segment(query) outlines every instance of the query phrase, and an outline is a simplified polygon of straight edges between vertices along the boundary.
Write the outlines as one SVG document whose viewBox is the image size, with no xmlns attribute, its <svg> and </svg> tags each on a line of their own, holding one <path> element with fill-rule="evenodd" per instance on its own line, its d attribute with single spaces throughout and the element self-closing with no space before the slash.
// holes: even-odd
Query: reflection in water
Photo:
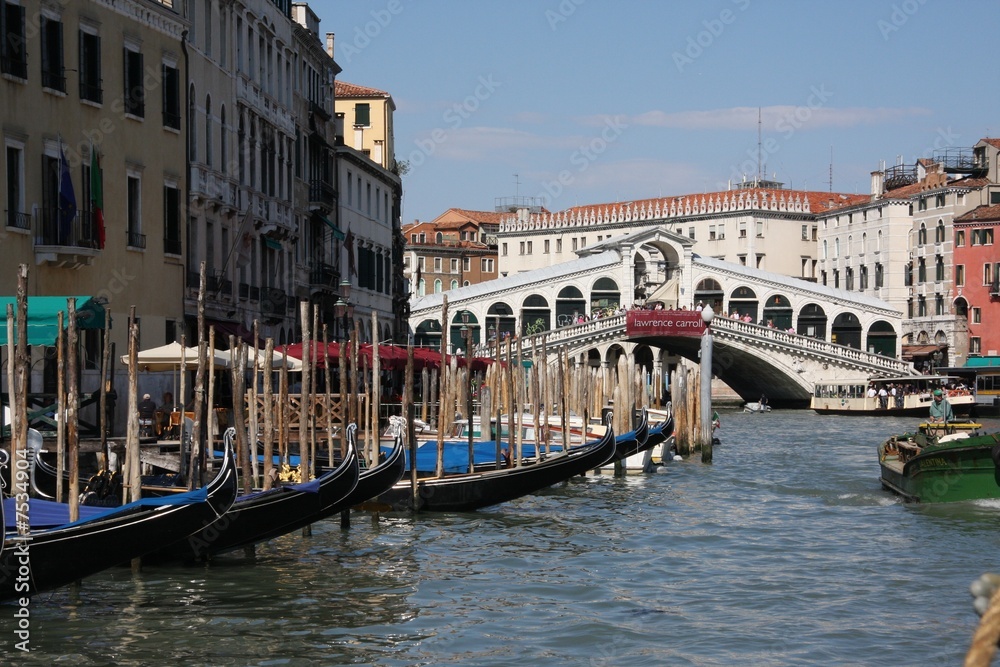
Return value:
<svg viewBox="0 0 1000 667">
<path fill-rule="evenodd" d="M 564 665 L 683 664 L 713 665 L 870 664 L 874 654 L 888 664 L 957 664 L 978 621 L 971 607 L 967 585 L 994 566 L 989 559 L 1000 548 L 995 519 L 998 501 L 930 506 L 906 505 L 879 487 L 876 446 L 887 434 L 913 427 L 904 419 L 821 417 L 811 413 L 776 411 L 766 415 L 726 414 L 723 440 L 709 466 L 696 457 L 649 476 L 577 478 L 539 494 L 481 512 L 449 515 L 385 515 L 376 523 L 357 513 L 350 529 L 342 531 L 336 519 L 315 526 L 311 538 L 293 534 L 258 547 L 255 560 L 231 553 L 204 565 L 148 567 L 134 577 L 126 566 L 85 580 L 79 589 L 65 589 L 35 598 L 32 605 L 32 653 L 23 664 L 123 665 L 176 664 L 246 665 L 251 664 L 507 665 L 515 663 Z"/>
</svg>

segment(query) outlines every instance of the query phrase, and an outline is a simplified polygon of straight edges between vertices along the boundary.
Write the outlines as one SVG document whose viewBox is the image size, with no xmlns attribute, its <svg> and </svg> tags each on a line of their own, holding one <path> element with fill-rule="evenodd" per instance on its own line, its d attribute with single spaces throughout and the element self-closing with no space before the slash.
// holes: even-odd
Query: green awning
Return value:
<svg viewBox="0 0 1000 667">
<path fill-rule="evenodd" d="M 271 249 L 281 251 L 282 247 L 281 243 L 278 241 L 264 235 L 263 239 L 266 246 Z"/>
<path fill-rule="evenodd" d="M 58 312 L 64 312 L 63 319 L 64 327 L 68 322 L 68 298 L 76 298 L 77 327 L 81 329 L 104 329 L 106 313 L 103 302 L 91 297 L 40 296 L 27 298 L 27 344 L 48 346 L 55 345 L 58 333 Z M 13 304 L 15 318 L 15 338 L 16 336 L 16 310 L 17 306 L 15 297 L 0 297 L 0 345 L 7 345 L 7 304 Z"/>
<path fill-rule="evenodd" d="M 326 217 L 314 212 L 314 216 L 320 220 L 326 225 L 327 225 L 332 232 L 332 234 L 335 239 L 342 240 L 346 239 L 345 233 L 339 229 L 339 227 L 332 221 Z"/>
</svg>

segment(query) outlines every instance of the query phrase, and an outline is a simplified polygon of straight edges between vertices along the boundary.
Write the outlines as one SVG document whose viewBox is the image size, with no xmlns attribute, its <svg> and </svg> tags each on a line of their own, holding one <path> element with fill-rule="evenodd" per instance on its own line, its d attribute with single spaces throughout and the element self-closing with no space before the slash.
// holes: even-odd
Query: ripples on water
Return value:
<svg viewBox="0 0 1000 667">
<path fill-rule="evenodd" d="M 209 566 L 150 567 L 134 579 L 126 568 L 92 577 L 80 588 L 39 596 L 31 606 L 31 655 L 15 657 L 9 631 L 6 657 L 22 664 L 68 664 L 343 665 L 950 665 L 960 664 L 977 623 L 967 586 L 983 572 L 998 570 L 997 502 L 907 506 L 880 488 L 875 447 L 885 435 L 912 427 L 912 419 L 821 417 L 808 412 L 775 412 L 765 415 L 726 414 L 713 465 L 702 465 L 698 456 L 650 476 L 577 478 L 559 488 L 474 514 L 382 517 L 376 525 L 358 513 L 346 532 L 334 520 L 313 527 L 313 537 L 289 536 L 259 547 L 257 561 L 225 556 Z M 0 627 L 14 628 L 10 614 Z"/>
</svg>

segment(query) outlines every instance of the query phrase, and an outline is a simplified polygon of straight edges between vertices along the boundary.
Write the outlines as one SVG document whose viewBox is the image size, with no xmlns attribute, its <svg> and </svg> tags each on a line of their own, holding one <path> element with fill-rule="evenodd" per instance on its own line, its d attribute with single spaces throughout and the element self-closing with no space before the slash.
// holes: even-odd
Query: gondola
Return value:
<svg viewBox="0 0 1000 667">
<path fill-rule="evenodd" d="M 616 438 L 616 450 L 614 455 L 605 465 L 612 464 L 642 451 L 641 447 L 647 439 L 649 430 L 648 415 L 645 409 L 643 409 L 639 426 L 633 430 L 621 435 Z"/>
<path fill-rule="evenodd" d="M 232 449 L 227 447 L 221 467 L 212 481 L 200 489 L 165 497 L 147 498 L 116 508 L 106 508 L 73 522 L 69 522 L 67 505 L 65 522 L 42 528 L 33 528 L 24 536 L 9 528 L 5 532 L 5 547 L 0 556 L 0 600 L 26 597 L 67 584 L 149 553 L 212 525 L 222 517 L 232 505 L 237 493 L 236 467 Z M 22 517 L 17 513 L 20 497 L 16 495 L 4 501 L 7 523 L 14 524 Z M 31 506 L 29 502 L 27 516 L 30 525 Z"/>
<path fill-rule="evenodd" d="M 155 551 L 146 558 L 158 562 L 180 560 L 185 561 L 206 560 L 213 556 L 256 544 L 293 531 L 314 521 L 317 514 L 346 498 L 358 484 L 359 466 L 357 451 L 353 443 L 349 443 L 346 455 L 337 467 L 308 482 L 278 486 L 268 490 L 249 493 L 237 497 L 229 511 L 215 524 Z M 232 438 L 227 434 L 227 442 Z"/>
<path fill-rule="evenodd" d="M 456 474 L 418 479 L 415 502 L 411 480 L 400 481 L 390 490 L 378 497 L 378 502 L 398 511 L 414 510 L 419 511 L 452 512 L 472 511 L 495 505 L 521 497 L 601 466 L 614 455 L 616 446 L 615 438 L 609 419 L 606 432 L 602 438 L 591 443 L 528 465 L 472 473 Z"/>
</svg>

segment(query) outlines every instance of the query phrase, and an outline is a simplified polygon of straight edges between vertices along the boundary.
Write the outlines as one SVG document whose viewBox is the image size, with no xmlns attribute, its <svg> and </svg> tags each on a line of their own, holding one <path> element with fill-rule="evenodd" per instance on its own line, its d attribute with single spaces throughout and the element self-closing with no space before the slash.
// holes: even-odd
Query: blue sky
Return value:
<svg viewBox="0 0 1000 667">
<path fill-rule="evenodd" d="M 403 223 L 430 220 L 452 207 L 492 211 L 497 196 L 539 197 L 551 211 L 581 205 L 723 190 L 729 181 L 757 174 L 759 107 L 764 173 L 796 189 L 830 190 L 841 192 L 868 192 L 871 172 L 883 161 L 911 163 L 939 148 L 970 147 L 985 136 L 1000 136 L 1000 98 L 991 33 L 1000 22 L 1000 4 L 992 0 L 844 0 L 839 2 L 739 0 L 676 2 L 643 0 L 316 0 L 310 4 L 321 20 L 321 33 L 334 32 L 341 80 L 388 91 L 395 101 L 396 158 L 411 163 L 404 180 Z"/>
</svg>

